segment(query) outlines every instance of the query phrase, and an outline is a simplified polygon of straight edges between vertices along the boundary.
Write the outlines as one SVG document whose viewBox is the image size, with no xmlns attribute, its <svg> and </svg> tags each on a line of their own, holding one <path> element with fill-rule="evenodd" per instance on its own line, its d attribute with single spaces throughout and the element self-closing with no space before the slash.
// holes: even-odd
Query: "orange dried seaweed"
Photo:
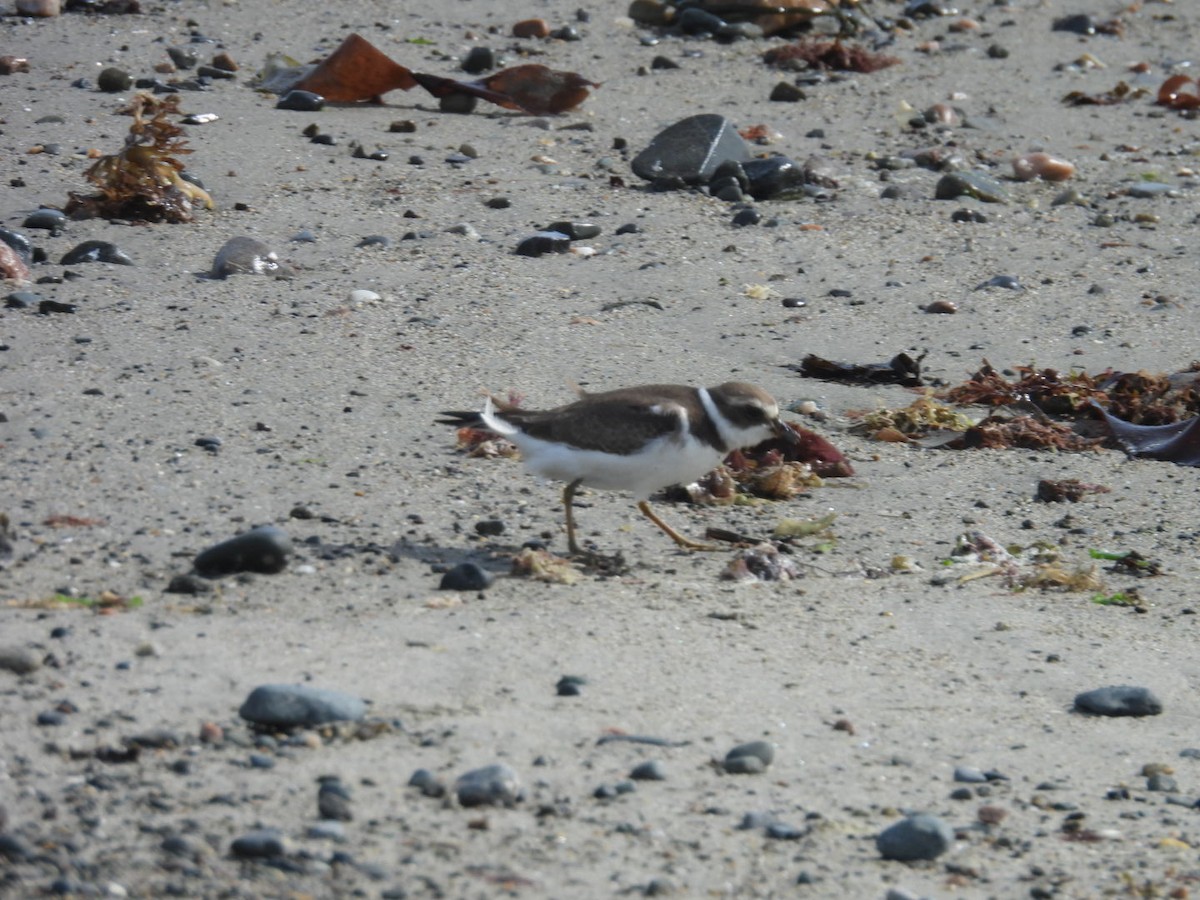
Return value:
<svg viewBox="0 0 1200 900">
<path fill-rule="evenodd" d="M 308 91 L 319 94 L 332 102 L 356 102 L 369 100 L 380 102 L 382 95 L 393 90 L 409 90 L 418 84 L 411 70 L 397 63 L 356 32 L 344 39 L 340 46 L 311 72 L 294 85 L 294 89 Z"/>
</svg>

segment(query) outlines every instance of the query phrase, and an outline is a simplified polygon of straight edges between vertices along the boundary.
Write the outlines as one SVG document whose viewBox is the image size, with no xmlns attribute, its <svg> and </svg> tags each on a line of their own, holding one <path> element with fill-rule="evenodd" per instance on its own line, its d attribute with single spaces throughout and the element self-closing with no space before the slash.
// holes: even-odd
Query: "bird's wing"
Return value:
<svg viewBox="0 0 1200 900">
<path fill-rule="evenodd" d="M 504 414 L 503 418 L 520 428 L 526 435 L 542 440 L 566 444 L 580 449 L 622 454 L 635 452 L 652 439 L 674 436 L 681 437 L 687 425 L 684 406 L 672 401 L 664 400 L 652 407 L 621 396 L 591 395 L 586 400 L 548 411 L 511 411 Z"/>
</svg>

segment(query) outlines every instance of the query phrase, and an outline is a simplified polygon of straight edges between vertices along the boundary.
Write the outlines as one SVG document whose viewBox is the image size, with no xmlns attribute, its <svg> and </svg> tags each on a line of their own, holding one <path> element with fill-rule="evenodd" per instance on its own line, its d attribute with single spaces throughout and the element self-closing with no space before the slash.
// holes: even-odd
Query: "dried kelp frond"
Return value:
<svg viewBox="0 0 1200 900">
<path fill-rule="evenodd" d="M 501 70 L 482 79 L 466 82 L 423 73 L 412 73 L 415 80 L 435 97 L 441 98 L 456 94 L 463 94 L 476 97 L 508 109 L 518 110 L 534 115 L 554 115 L 568 111 L 580 105 L 589 95 L 589 88 L 600 86 L 574 72 L 553 70 L 541 64 L 526 64 Z"/>
<path fill-rule="evenodd" d="M 148 222 L 190 222 L 195 204 L 211 209 L 215 203 L 206 191 L 181 177 L 184 166 L 175 156 L 192 153 L 183 138 L 184 130 L 167 119 L 178 114 L 180 95 L 172 94 L 160 98 L 139 92 L 127 111 L 135 118 L 126 138 L 126 147 L 116 154 L 100 157 L 84 174 L 99 189 L 99 193 L 87 196 L 71 193 L 65 212 L 79 218 L 93 217 L 116 218 Z"/>
<path fill-rule="evenodd" d="M 886 363 L 851 363 L 829 360 L 813 354 L 806 355 L 799 365 L 791 365 L 787 367 L 806 377 L 842 382 L 868 384 L 893 383 L 908 387 L 921 387 L 920 365 L 927 354 L 923 353 L 915 359 L 902 351 Z"/>
<path fill-rule="evenodd" d="M 359 34 L 353 33 L 345 38 L 336 50 L 318 65 L 292 85 L 292 89 L 309 91 L 320 95 L 332 102 L 357 102 L 367 100 L 381 103 L 382 95 L 396 89 L 409 90 L 418 84 L 409 68 L 394 61 Z"/>
<path fill-rule="evenodd" d="M 985 359 L 981 368 L 963 384 L 938 393 L 940 398 L 956 404 L 1002 406 L 1024 401 L 1031 402 L 1046 413 L 1054 415 L 1070 415 L 1080 412 L 1094 399 L 1107 400 L 1107 395 L 1100 385 L 1101 381 L 1116 374 L 1110 369 L 1095 377 L 1081 371 L 1064 375 L 1052 368 L 1036 369 L 1032 366 L 1016 366 L 1017 380 L 1009 381 Z"/>
<path fill-rule="evenodd" d="M 808 68 L 865 73 L 871 73 L 900 63 L 899 58 L 868 50 L 863 46 L 834 39 L 804 38 L 793 43 L 766 51 L 763 56 L 765 64 L 778 68 Z"/>
<path fill-rule="evenodd" d="M 1133 88 L 1123 80 L 1108 91 L 1094 94 L 1087 94 L 1081 91 L 1073 91 L 1064 96 L 1062 102 L 1072 106 L 1095 105 L 1113 105 L 1145 96 L 1150 92 L 1144 88 Z"/>
<path fill-rule="evenodd" d="M 1200 414 L 1200 363 L 1194 361 L 1187 370 L 1173 374 L 1152 374 L 1142 371 L 1131 373 L 1107 373 L 1097 379 L 1108 398 L 1107 409 L 1111 414 L 1136 425 L 1152 426 L 1173 424 Z"/>
<path fill-rule="evenodd" d="M 963 436 L 943 445 L 952 449 L 1007 449 L 1014 448 L 1040 450 L 1050 449 L 1068 451 L 1081 451 L 1095 448 L 1103 442 L 1103 438 L 1089 438 L 1078 434 L 1068 425 L 1024 415 L 1007 418 L 991 416 L 968 429 Z"/>
</svg>

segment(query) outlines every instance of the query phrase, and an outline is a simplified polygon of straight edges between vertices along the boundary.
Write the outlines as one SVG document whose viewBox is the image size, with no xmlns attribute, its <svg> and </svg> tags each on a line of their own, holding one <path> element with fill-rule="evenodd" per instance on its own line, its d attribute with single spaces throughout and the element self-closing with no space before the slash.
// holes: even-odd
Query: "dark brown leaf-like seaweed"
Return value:
<svg viewBox="0 0 1200 900">
<path fill-rule="evenodd" d="M 833 361 L 811 354 L 806 355 L 800 364 L 788 367 L 804 376 L 826 380 L 867 384 L 893 383 L 908 387 L 921 386 L 920 365 L 925 353 L 914 359 L 902 351 L 886 363 L 857 364 Z"/>
<path fill-rule="evenodd" d="M 1038 450 L 1051 449 L 1069 451 L 1080 451 L 1096 448 L 1103 440 L 1099 438 L 1089 438 L 1078 434 L 1068 425 L 1029 415 L 1020 415 L 1009 418 L 990 416 L 967 430 L 961 437 L 941 445 L 953 449 L 1005 449 L 1016 448 Z"/>
<path fill-rule="evenodd" d="M 203 189 L 181 177 L 184 166 L 175 156 L 192 153 L 183 138 L 184 130 L 168 120 L 168 116 L 178 114 L 180 95 L 171 93 L 160 99 L 146 93 L 138 93 L 128 110 L 134 117 L 124 149 L 115 154 L 101 157 L 84 173 L 86 178 L 100 189 L 97 194 L 82 196 L 72 192 L 65 211 L 78 218 L 98 216 L 148 222 L 187 222 L 192 220 L 194 205 L 213 208 L 213 200 Z"/>
<path fill-rule="evenodd" d="M 1117 443 L 1131 456 L 1168 461 L 1185 466 L 1200 466 L 1200 417 L 1165 425 L 1149 426 L 1132 424 L 1114 416 L 1097 403 L 1092 403 L 1104 419 Z"/>
<path fill-rule="evenodd" d="M 413 72 L 394 61 L 356 32 L 345 38 L 338 48 L 309 73 L 294 85 L 294 89 L 303 90 L 319 94 L 331 102 L 351 102 L 369 101 L 380 102 L 382 95 L 393 90 L 409 90 L 418 84 Z"/>
<path fill-rule="evenodd" d="M 1200 109 L 1200 81 L 1182 74 L 1176 74 L 1166 79 L 1157 92 L 1156 103 L 1180 111 Z"/>
<path fill-rule="evenodd" d="M 535 115 L 550 115 L 565 112 L 578 106 L 589 94 L 589 87 L 599 86 L 574 72 L 557 71 L 538 64 L 528 64 L 500 70 L 483 79 L 467 82 L 421 73 L 414 73 L 415 80 L 434 96 L 440 98 L 457 93 L 474 96 L 505 108 L 523 111 Z"/>
<path fill-rule="evenodd" d="M 1112 489 L 1106 486 L 1082 482 L 1077 479 L 1065 479 L 1057 480 L 1043 479 L 1038 482 L 1035 499 L 1040 502 L 1079 502 L 1086 495 L 1092 493 L 1108 493 Z"/>
</svg>

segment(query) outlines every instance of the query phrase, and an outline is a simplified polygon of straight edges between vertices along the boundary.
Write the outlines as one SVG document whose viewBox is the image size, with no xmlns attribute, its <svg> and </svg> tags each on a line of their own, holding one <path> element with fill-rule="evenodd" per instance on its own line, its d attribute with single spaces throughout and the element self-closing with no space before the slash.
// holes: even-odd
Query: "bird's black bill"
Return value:
<svg viewBox="0 0 1200 900">
<path fill-rule="evenodd" d="M 435 424 L 445 425 L 449 425 L 457 427 L 478 427 L 483 424 L 481 416 L 478 411 L 441 411 L 438 415 L 444 417 L 435 420 Z"/>
<path fill-rule="evenodd" d="M 780 419 L 775 419 L 771 424 L 772 429 L 776 437 L 791 445 L 798 445 L 800 442 L 800 435 L 792 426 Z"/>
</svg>

